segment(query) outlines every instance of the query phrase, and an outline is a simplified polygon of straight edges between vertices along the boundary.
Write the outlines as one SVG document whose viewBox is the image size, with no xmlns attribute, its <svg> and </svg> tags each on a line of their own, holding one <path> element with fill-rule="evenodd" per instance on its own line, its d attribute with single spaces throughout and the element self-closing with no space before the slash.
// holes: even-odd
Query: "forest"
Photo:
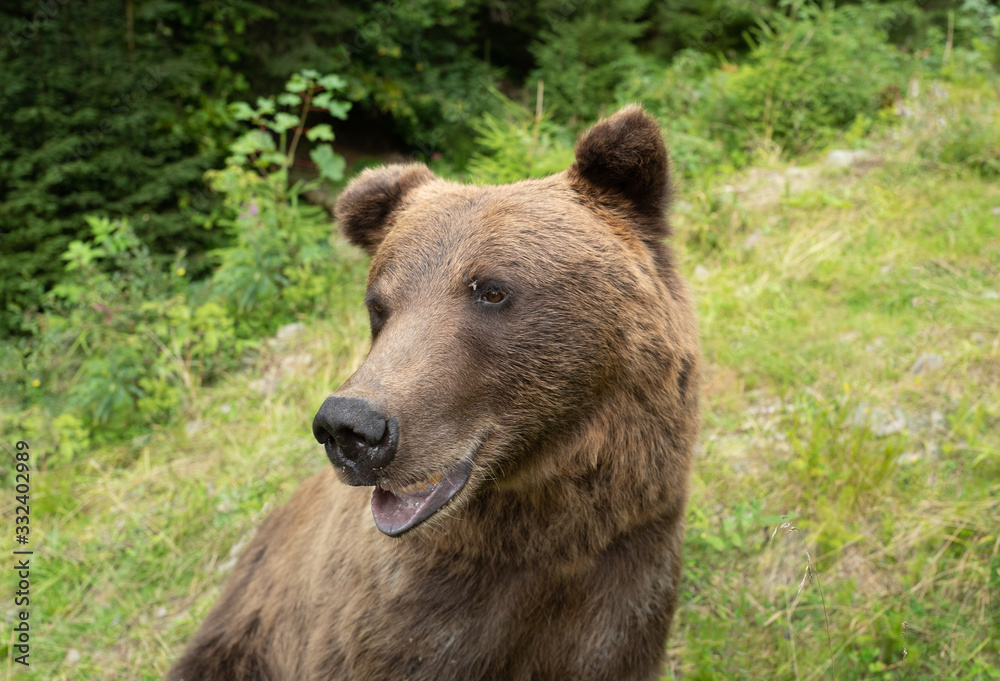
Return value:
<svg viewBox="0 0 1000 681">
<path fill-rule="evenodd" d="M 663 679 L 1000 679 L 1000 4 L 994 0 L 818 2 L 807 0 L 390 0 L 386 2 L 239 0 L 15 0 L 0 7 L 0 427 L 8 464 L 0 472 L 4 518 L 15 518 L 15 442 L 30 442 L 33 579 L 33 679 L 160 679 L 219 594 L 228 570 L 266 513 L 327 462 L 308 432 L 315 407 L 361 363 L 371 341 L 363 298 L 368 257 L 340 237 L 331 211 L 341 189 L 366 167 L 412 159 L 461 182 L 505 183 L 557 173 L 572 164 L 574 139 L 600 118 L 636 101 L 658 120 L 668 144 L 674 181 L 673 246 L 695 295 L 706 368 L 701 390 L 703 426 L 688 512 L 680 602 Z M 20 674 L 10 637 L 0 637 L 6 679 Z"/>
</svg>

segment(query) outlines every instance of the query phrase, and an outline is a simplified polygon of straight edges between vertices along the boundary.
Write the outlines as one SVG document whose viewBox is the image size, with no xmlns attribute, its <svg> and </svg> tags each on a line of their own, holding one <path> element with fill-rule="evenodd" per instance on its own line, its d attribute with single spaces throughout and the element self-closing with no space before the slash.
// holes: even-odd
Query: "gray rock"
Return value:
<svg viewBox="0 0 1000 681">
<path fill-rule="evenodd" d="M 279 328 L 276 334 L 277 341 L 285 342 L 301 334 L 307 327 L 302 323 L 297 322 L 285 325 Z"/>
<path fill-rule="evenodd" d="M 944 366 L 944 360 L 941 355 L 934 353 L 926 353 L 919 356 L 911 368 L 911 374 L 918 375 L 931 371 L 936 371 Z"/>
<path fill-rule="evenodd" d="M 833 150 L 826 156 L 826 164 L 835 167 L 846 168 L 852 166 L 865 159 L 869 154 L 863 150 Z"/>
<path fill-rule="evenodd" d="M 885 345 L 885 338 L 881 337 L 876 337 L 870 342 L 865 346 L 865 351 L 870 354 L 874 352 L 879 349 Z"/>
<path fill-rule="evenodd" d="M 82 658 L 81 654 L 78 650 L 70 648 L 65 657 L 63 664 L 67 666 L 72 666 L 78 663 Z"/>
<path fill-rule="evenodd" d="M 872 433 L 878 437 L 884 437 L 904 431 L 907 425 L 906 418 L 902 410 L 898 408 L 889 413 L 884 413 L 879 410 L 877 414 L 878 418 L 872 423 L 871 429 Z"/>
<path fill-rule="evenodd" d="M 763 239 L 764 235 L 762 231 L 756 230 L 748 236 L 745 240 L 743 244 L 743 249 L 750 250 L 756 247 L 759 242 Z"/>
<path fill-rule="evenodd" d="M 700 281 L 705 281 L 710 277 L 711 273 L 709 269 L 703 265 L 700 264 L 695 267 L 693 274 L 694 278 Z"/>
<path fill-rule="evenodd" d="M 264 375 L 249 382 L 249 388 L 265 396 L 269 396 L 274 394 L 280 382 L 281 377 L 279 371 L 269 371 Z"/>
<path fill-rule="evenodd" d="M 889 411 L 876 407 L 872 407 L 862 401 L 847 419 L 847 425 L 858 428 L 868 428 L 875 437 L 884 437 L 904 431 L 907 426 L 906 416 L 900 407 Z"/>
</svg>

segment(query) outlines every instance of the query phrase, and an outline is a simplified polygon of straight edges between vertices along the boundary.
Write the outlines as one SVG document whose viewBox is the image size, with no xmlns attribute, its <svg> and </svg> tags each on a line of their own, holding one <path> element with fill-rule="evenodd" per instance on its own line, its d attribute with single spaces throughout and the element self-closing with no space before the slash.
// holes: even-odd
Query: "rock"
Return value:
<svg viewBox="0 0 1000 681">
<path fill-rule="evenodd" d="M 240 539 L 232 546 L 228 556 L 228 559 L 216 567 L 217 572 L 226 572 L 233 568 L 237 563 L 242 550 L 250 540 L 250 536 L 248 535 Z"/>
<path fill-rule="evenodd" d="M 995 207 L 991 209 L 991 214 L 995 215 L 1000 216 L 1000 205 Z"/>
<path fill-rule="evenodd" d="M 227 402 L 223 404 L 219 407 L 219 411 L 223 414 L 228 414 L 230 413 L 232 409 L 231 404 Z"/>
<path fill-rule="evenodd" d="M 296 322 L 285 325 L 279 328 L 276 334 L 276 339 L 281 342 L 286 342 L 300 335 L 306 328 L 305 324 Z"/>
<path fill-rule="evenodd" d="M 878 437 L 884 437 L 901 432 L 906 429 L 906 419 L 904 414 L 900 408 L 892 410 L 891 414 L 885 414 L 877 410 L 877 417 L 873 422 L 871 428 L 872 433 Z"/>
<path fill-rule="evenodd" d="M 855 165 L 866 158 L 869 154 L 863 150 L 832 150 L 827 156 L 825 161 L 827 165 L 835 167 L 846 168 Z"/>
<path fill-rule="evenodd" d="M 885 342 L 885 338 L 881 337 L 876 337 L 869 343 L 865 345 L 865 351 L 870 354 L 884 346 Z"/>
<path fill-rule="evenodd" d="M 918 375 L 931 371 L 936 371 L 944 366 L 944 360 L 941 355 L 934 353 L 926 353 L 919 356 L 911 368 L 911 374 Z"/>
<path fill-rule="evenodd" d="M 695 267 L 693 274 L 694 278 L 700 281 L 705 281 L 709 278 L 711 273 L 709 269 L 703 265 L 700 264 Z"/>
<path fill-rule="evenodd" d="M 285 347 L 289 342 L 293 340 L 304 332 L 306 327 L 303 323 L 295 322 L 283 326 L 279 328 L 274 337 L 267 340 L 268 347 L 279 351 Z"/>
<path fill-rule="evenodd" d="M 293 371 L 302 369 L 309 366 L 313 358 L 311 353 L 300 353 L 284 357 L 281 361 L 281 369 L 283 375 Z"/>
<path fill-rule="evenodd" d="M 890 412 L 877 407 L 872 407 L 866 403 L 861 402 L 847 419 L 847 425 L 858 428 L 868 428 L 875 437 L 884 437 L 901 432 L 907 428 L 907 421 L 902 409 L 896 408 Z"/>
<path fill-rule="evenodd" d="M 743 244 L 743 248 L 747 250 L 751 250 L 763 239 L 764 235 L 762 231 L 758 230 L 750 234 L 746 239 Z"/>
<path fill-rule="evenodd" d="M 154 616 L 159 619 L 166 617 L 168 613 L 167 608 L 163 606 L 159 606 L 155 612 Z"/>
<path fill-rule="evenodd" d="M 74 649 L 69 649 L 64 659 L 63 665 L 70 666 L 77 664 L 82 658 L 82 655 L 78 650 Z"/>
<path fill-rule="evenodd" d="M 275 392 L 280 382 L 280 373 L 277 371 L 269 371 L 263 376 L 257 379 L 252 380 L 249 384 L 249 388 L 265 396 L 270 396 Z"/>
<path fill-rule="evenodd" d="M 923 445 L 923 450 L 909 450 L 899 455 L 896 460 L 901 464 L 910 464 L 924 460 L 936 460 L 940 458 L 940 446 L 935 442 L 928 442 Z"/>
<path fill-rule="evenodd" d="M 200 420 L 195 420 L 189 421 L 185 424 L 185 431 L 188 436 L 192 436 L 201 430 L 205 427 L 205 423 Z"/>
</svg>

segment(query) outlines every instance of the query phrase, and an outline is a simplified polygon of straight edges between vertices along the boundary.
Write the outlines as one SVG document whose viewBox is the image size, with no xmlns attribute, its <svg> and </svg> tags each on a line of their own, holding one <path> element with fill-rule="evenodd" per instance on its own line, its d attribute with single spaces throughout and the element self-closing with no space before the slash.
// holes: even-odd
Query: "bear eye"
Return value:
<svg viewBox="0 0 1000 681">
<path fill-rule="evenodd" d="M 509 292 L 499 287 L 489 287 L 482 291 L 477 300 L 480 304 L 484 304 L 488 307 L 500 307 L 509 300 L 510 296 Z"/>
<path fill-rule="evenodd" d="M 375 300 L 369 299 L 365 301 L 368 310 L 373 339 L 377 336 L 379 332 L 384 325 L 387 317 L 386 310 L 383 304 Z"/>
</svg>

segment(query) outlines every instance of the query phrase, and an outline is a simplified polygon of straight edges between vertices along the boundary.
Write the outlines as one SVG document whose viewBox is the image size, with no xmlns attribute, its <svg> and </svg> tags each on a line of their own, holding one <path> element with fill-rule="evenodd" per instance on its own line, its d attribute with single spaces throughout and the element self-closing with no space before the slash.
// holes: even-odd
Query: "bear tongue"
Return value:
<svg viewBox="0 0 1000 681">
<path fill-rule="evenodd" d="M 447 472 L 437 484 L 422 492 L 406 494 L 395 493 L 378 486 L 374 488 L 371 505 L 373 515 L 377 529 L 390 536 L 398 536 L 427 519 L 443 506 L 464 486 L 471 472 L 471 461 L 465 460 Z"/>
</svg>

